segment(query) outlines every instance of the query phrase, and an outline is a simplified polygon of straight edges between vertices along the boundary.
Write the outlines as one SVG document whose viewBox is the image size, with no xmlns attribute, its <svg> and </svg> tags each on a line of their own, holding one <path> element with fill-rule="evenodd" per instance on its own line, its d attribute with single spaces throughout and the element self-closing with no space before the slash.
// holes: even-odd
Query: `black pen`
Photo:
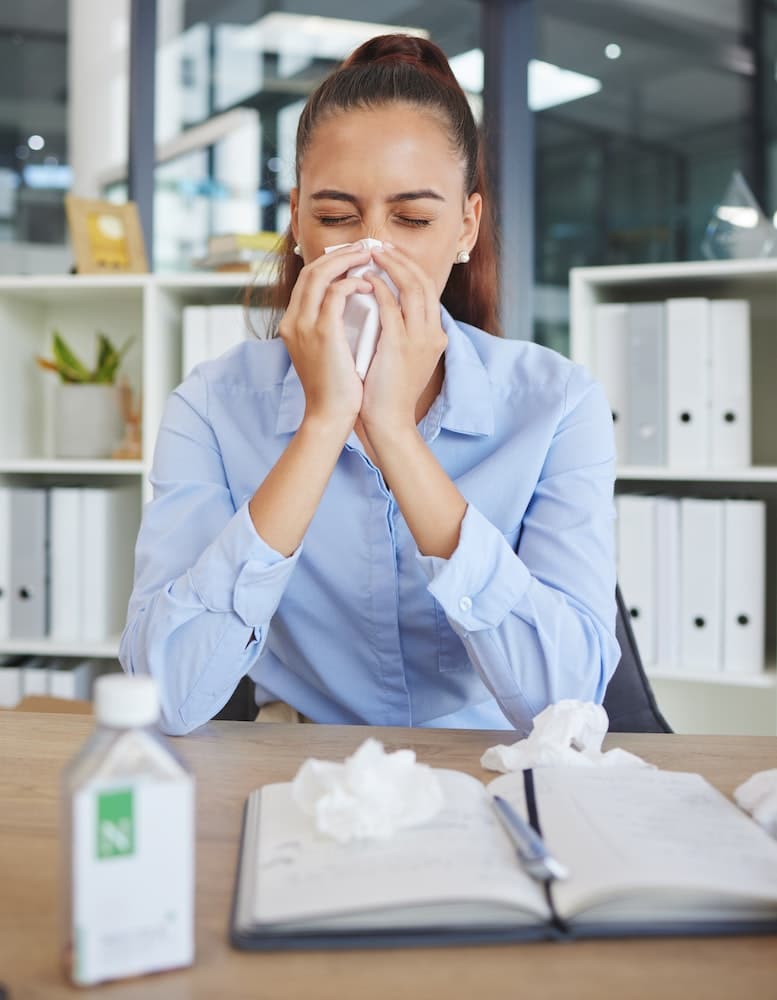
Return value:
<svg viewBox="0 0 777 1000">
<path fill-rule="evenodd" d="M 498 817 L 515 847 L 522 864 L 527 873 L 536 880 L 544 882 L 567 879 L 569 870 L 548 852 L 542 839 L 505 799 L 497 795 L 493 795 L 492 800 Z"/>
</svg>

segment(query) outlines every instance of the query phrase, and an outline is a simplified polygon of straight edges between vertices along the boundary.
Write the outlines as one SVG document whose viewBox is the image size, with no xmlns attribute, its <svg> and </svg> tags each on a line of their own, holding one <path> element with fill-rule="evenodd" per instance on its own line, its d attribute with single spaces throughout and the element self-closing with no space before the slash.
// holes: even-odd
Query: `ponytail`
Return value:
<svg viewBox="0 0 777 1000">
<path fill-rule="evenodd" d="M 316 127 L 329 116 L 353 109 L 375 108 L 398 101 L 433 111 L 447 130 L 453 148 L 460 154 L 464 164 L 466 196 L 479 192 L 483 201 L 478 241 L 471 251 L 469 264 L 454 265 L 441 298 L 442 303 L 455 318 L 501 336 L 498 317 L 497 236 L 487 184 L 481 139 L 466 97 L 441 49 L 425 38 L 396 34 L 375 37 L 357 48 L 342 65 L 327 77 L 307 101 L 298 124 L 296 150 L 296 176 L 299 183 L 301 165 Z M 279 313 L 286 309 L 303 262 L 294 252 L 294 239 L 290 227 L 281 244 L 278 280 L 271 293 L 271 304 Z"/>
</svg>

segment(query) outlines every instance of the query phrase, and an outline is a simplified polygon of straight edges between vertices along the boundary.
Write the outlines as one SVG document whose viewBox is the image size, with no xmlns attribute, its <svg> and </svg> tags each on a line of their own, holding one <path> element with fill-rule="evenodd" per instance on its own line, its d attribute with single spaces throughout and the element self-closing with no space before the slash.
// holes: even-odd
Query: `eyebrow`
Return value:
<svg viewBox="0 0 777 1000">
<path fill-rule="evenodd" d="M 386 201 L 392 203 L 430 199 L 441 201 L 446 201 L 442 195 L 432 189 L 421 189 L 421 190 L 402 192 L 388 196 Z M 354 195 L 334 189 L 323 189 L 312 194 L 311 199 L 315 201 L 324 200 L 343 201 L 358 204 L 358 199 Z"/>
</svg>

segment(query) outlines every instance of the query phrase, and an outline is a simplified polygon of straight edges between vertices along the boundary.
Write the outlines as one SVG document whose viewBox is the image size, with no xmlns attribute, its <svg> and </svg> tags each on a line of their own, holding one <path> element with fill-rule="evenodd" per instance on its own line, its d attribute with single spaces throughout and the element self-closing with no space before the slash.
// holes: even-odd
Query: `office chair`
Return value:
<svg viewBox="0 0 777 1000">
<path fill-rule="evenodd" d="M 609 732 L 643 732 L 672 733 L 671 728 L 659 709 L 643 667 L 637 644 L 630 622 L 630 614 L 618 586 L 616 586 L 616 636 L 621 649 L 621 659 L 607 687 L 603 704 L 610 720 Z"/>
<path fill-rule="evenodd" d="M 608 685 L 603 704 L 610 720 L 609 732 L 649 732 L 668 733 L 672 731 L 659 709 L 644 670 L 630 621 L 629 613 L 619 589 L 616 586 L 616 634 L 621 650 L 621 659 Z M 221 720 L 233 720 L 254 721 L 257 712 L 254 696 L 254 684 L 248 677 L 244 677 L 225 706 L 214 718 Z"/>
</svg>

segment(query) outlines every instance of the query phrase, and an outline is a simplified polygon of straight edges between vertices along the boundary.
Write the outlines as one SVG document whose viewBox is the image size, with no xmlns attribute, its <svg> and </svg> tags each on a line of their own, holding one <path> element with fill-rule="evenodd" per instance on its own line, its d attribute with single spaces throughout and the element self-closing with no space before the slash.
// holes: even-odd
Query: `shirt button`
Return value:
<svg viewBox="0 0 777 1000">
<path fill-rule="evenodd" d="M 459 607 L 462 612 L 469 612 L 472 607 L 472 599 L 468 596 L 462 596 L 459 601 Z"/>
</svg>

